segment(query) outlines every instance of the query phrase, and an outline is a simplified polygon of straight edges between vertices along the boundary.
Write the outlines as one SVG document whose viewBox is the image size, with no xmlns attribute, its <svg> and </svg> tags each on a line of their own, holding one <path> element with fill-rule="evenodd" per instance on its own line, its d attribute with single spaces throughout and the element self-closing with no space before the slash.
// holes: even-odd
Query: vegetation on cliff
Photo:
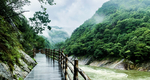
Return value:
<svg viewBox="0 0 150 80">
<path fill-rule="evenodd" d="M 111 57 L 124 58 L 133 61 L 134 63 L 138 63 L 145 62 L 150 60 L 150 10 L 150 0 L 111 0 L 105 3 L 104 3 L 102 7 L 97 10 L 93 17 L 86 21 L 79 27 L 75 30 L 74 31 L 69 39 L 67 39 L 64 45 L 65 47 L 65 53 L 69 54 L 70 55 L 82 56 L 89 55 L 87 56 L 92 56 L 96 59 L 100 60 L 106 57 Z"/>
<path fill-rule="evenodd" d="M 14 65 L 17 64 L 21 65 L 20 61 L 19 60 L 22 56 L 19 52 L 19 50 L 23 50 L 26 52 L 33 50 L 33 48 L 41 49 L 42 48 L 49 47 L 45 44 L 49 43 L 48 44 L 50 43 L 43 38 L 43 37 L 38 35 L 38 33 L 43 31 L 44 29 L 44 27 L 43 26 L 39 27 L 39 26 L 36 27 L 32 25 L 30 25 L 26 18 L 21 14 L 27 11 L 23 11 L 22 7 L 25 5 L 28 5 L 30 2 L 27 0 L 1 0 L 0 3 L 1 7 L 0 8 L 0 62 L 2 62 L 9 65 L 11 71 L 15 70 L 14 69 Z M 29 20 L 36 21 L 41 21 L 40 25 L 41 24 L 43 24 L 45 26 L 47 25 L 50 30 L 52 28 L 46 24 L 50 22 L 50 20 L 46 19 L 46 21 L 44 21 L 48 16 L 46 13 L 46 8 L 41 7 L 45 10 L 44 11 L 43 13 L 42 12 L 38 14 Z M 52 2 L 42 1 L 44 0 L 38 0 L 42 3 L 44 3 L 46 2 L 52 5 Z M 35 25 L 38 25 L 36 22 Z M 39 15 L 42 14 L 44 14 L 43 15 Z"/>
</svg>

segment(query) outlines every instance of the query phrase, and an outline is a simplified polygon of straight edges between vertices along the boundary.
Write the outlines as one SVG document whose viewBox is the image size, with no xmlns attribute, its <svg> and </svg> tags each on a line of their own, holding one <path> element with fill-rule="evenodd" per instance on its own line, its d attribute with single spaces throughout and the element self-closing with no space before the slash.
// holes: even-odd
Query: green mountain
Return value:
<svg viewBox="0 0 150 80">
<path fill-rule="evenodd" d="M 97 10 L 93 17 L 86 21 L 80 26 L 76 29 L 75 29 L 70 38 L 66 40 L 65 45 L 65 53 L 70 54 L 68 55 L 85 56 L 91 56 L 96 59 L 100 60 L 107 57 L 118 58 L 122 58 L 130 60 L 134 62 L 134 63 L 138 63 L 148 61 L 150 60 L 150 10 L 150 0 L 111 0 L 105 3 L 104 3 L 102 7 Z"/>
<path fill-rule="evenodd" d="M 56 26 L 51 26 L 52 30 L 51 28 L 51 31 L 48 32 L 49 37 L 47 37 L 48 40 L 51 44 L 51 48 L 55 48 L 55 44 L 62 42 L 64 42 L 68 37 L 69 39 L 69 37 L 68 33 L 63 30 L 63 28 Z"/>
</svg>

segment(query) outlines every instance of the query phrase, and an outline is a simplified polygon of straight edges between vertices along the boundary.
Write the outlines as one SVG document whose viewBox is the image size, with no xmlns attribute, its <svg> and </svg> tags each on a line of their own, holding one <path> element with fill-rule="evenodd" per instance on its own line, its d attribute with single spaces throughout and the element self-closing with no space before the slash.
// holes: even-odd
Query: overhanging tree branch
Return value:
<svg viewBox="0 0 150 80">
<path fill-rule="evenodd" d="M 16 14 L 14 14 L 10 16 L 5 17 L 4 19 L 6 19 L 19 15 L 25 12 L 30 12 L 28 11 L 21 11 L 20 13 Z"/>
</svg>

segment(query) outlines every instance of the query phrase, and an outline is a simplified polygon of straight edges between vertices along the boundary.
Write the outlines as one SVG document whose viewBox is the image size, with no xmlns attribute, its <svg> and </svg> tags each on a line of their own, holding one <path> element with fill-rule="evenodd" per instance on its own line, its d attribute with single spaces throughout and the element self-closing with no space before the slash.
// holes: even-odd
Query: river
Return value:
<svg viewBox="0 0 150 80">
<path fill-rule="evenodd" d="M 79 66 L 91 79 L 92 80 L 150 80 L 150 72 L 146 72 L 131 70 L 124 70 L 110 69 L 101 67 L 97 67 L 85 65 L 81 65 Z M 85 80 L 80 77 L 79 78 L 81 80 Z"/>
</svg>

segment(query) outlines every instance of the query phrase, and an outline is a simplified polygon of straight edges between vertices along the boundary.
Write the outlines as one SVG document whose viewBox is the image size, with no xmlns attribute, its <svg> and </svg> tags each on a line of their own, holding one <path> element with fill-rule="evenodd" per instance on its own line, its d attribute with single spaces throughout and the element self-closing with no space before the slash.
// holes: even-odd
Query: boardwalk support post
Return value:
<svg viewBox="0 0 150 80">
<path fill-rule="evenodd" d="M 51 49 L 49 49 L 49 57 L 51 54 Z"/>
<path fill-rule="evenodd" d="M 61 62 L 61 53 L 59 48 L 59 54 L 58 61 Z"/>
<path fill-rule="evenodd" d="M 50 56 L 52 56 L 52 50 L 50 48 Z"/>
<path fill-rule="evenodd" d="M 47 56 L 47 49 L 45 47 L 45 53 Z"/>
<path fill-rule="evenodd" d="M 65 62 L 66 60 L 65 67 L 65 80 L 67 80 L 67 74 L 68 74 L 67 70 L 68 58 L 67 60 L 68 55 L 66 55 Z"/>
<path fill-rule="evenodd" d="M 78 69 L 77 71 L 78 67 L 78 60 L 75 60 L 74 63 L 75 63 L 74 66 L 74 80 L 78 80 Z"/>
<path fill-rule="evenodd" d="M 63 59 L 62 57 L 63 63 L 63 70 L 65 73 L 65 57 L 66 56 L 62 55 Z M 63 50 L 62 53 L 63 55 Z"/>
<path fill-rule="evenodd" d="M 63 58 L 62 53 L 60 53 L 61 61 L 61 68 L 63 68 Z"/>
<path fill-rule="evenodd" d="M 34 47 L 33 52 L 33 58 L 34 58 L 36 54 L 35 53 L 36 49 Z"/>
<path fill-rule="evenodd" d="M 55 48 L 53 51 L 53 60 L 54 62 L 55 54 Z"/>
</svg>

